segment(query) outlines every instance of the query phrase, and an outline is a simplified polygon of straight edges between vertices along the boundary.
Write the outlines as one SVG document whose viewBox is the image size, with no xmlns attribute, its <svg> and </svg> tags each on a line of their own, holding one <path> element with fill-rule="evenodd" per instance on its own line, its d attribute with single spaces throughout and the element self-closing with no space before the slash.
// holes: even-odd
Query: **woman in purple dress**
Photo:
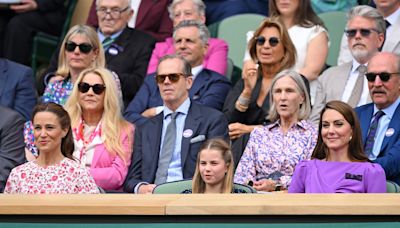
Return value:
<svg viewBox="0 0 400 228">
<path fill-rule="evenodd" d="M 319 131 L 317 144 L 313 152 L 311 160 L 300 162 L 296 167 L 288 193 L 382 193 L 386 192 L 386 180 L 384 171 L 380 165 L 370 162 L 366 154 L 364 154 L 362 145 L 360 125 L 355 113 L 349 105 L 340 101 L 332 101 L 327 103 L 321 114 L 319 126 Z"/>
</svg>

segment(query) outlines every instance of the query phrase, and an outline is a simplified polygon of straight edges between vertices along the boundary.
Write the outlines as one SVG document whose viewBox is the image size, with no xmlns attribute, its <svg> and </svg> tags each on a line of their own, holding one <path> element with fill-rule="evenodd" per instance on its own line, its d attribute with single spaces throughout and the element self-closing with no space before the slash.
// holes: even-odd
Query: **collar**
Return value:
<svg viewBox="0 0 400 228">
<path fill-rule="evenodd" d="M 387 115 L 391 120 L 397 108 L 400 103 L 400 97 L 398 97 L 396 101 L 392 104 L 386 108 L 381 110 L 385 113 L 386 117 Z M 375 115 L 379 110 L 375 104 L 374 105 L 374 109 L 373 116 L 375 116 Z"/>
<path fill-rule="evenodd" d="M 400 15 L 400 8 L 397 9 L 397 10 L 387 17 L 384 19 L 387 20 L 391 25 L 390 27 L 394 25 L 399 17 Z"/>
<path fill-rule="evenodd" d="M 188 113 L 191 102 L 189 98 L 189 96 L 176 110 L 175 112 L 181 113 L 187 115 Z M 168 107 L 164 105 L 164 109 L 163 114 L 164 119 L 170 114 L 174 112 L 168 108 Z"/>
<path fill-rule="evenodd" d="M 193 67 L 191 72 L 192 72 L 193 77 L 193 81 L 194 81 L 198 74 L 204 69 L 203 65 L 198 65 L 200 66 Z"/>
<path fill-rule="evenodd" d="M 101 44 L 103 41 L 106 37 L 100 30 L 100 28 L 98 28 L 97 31 L 100 42 Z M 121 30 L 111 35 L 110 37 L 115 40 L 115 39 L 119 37 L 119 36 L 123 31 L 124 29 Z"/>
<path fill-rule="evenodd" d="M 306 129 L 307 128 L 306 124 L 307 126 L 306 120 L 301 120 L 296 123 L 296 124 L 292 126 L 292 128 L 296 126 L 297 127 L 299 127 L 303 129 Z M 278 120 L 273 123 L 266 126 L 266 127 L 270 130 L 276 127 L 280 127 L 280 120 Z"/>
<path fill-rule="evenodd" d="M 357 68 L 361 65 L 365 65 L 366 67 L 368 66 L 368 62 L 364 64 L 360 64 L 358 61 L 353 58 L 352 62 L 352 66 L 351 73 L 355 73 L 357 72 Z"/>
</svg>

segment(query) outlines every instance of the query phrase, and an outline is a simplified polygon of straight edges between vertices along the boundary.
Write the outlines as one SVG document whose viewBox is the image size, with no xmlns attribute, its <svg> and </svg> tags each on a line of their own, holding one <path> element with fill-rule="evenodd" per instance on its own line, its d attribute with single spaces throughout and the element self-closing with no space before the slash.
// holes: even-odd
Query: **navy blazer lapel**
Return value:
<svg viewBox="0 0 400 228">
<path fill-rule="evenodd" d="M 158 166 L 158 162 L 159 156 L 162 132 L 163 122 L 163 112 L 153 118 L 148 120 L 149 124 L 147 125 L 146 126 L 147 130 L 146 139 L 142 141 L 142 144 L 147 142 L 147 146 L 142 145 L 142 149 L 149 148 L 148 151 L 142 151 L 142 153 L 146 154 L 150 157 L 151 163 L 151 169 L 154 173 L 152 175 L 154 177 Z"/>
<path fill-rule="evenodd" d="M 399 136 L 400 124 L 400 118 L 399 120 L 400 112 L 400 105 L 398 105 L 391 120 L 389 124 L 388 129 L 392 129 L 394 130 L 394 134 L 388 137 L 387 135 L 386 137 L 386 133 L 385 131 L 385 136 L 381 146 L 380 151 L 384 151 L 389 142 L 392 138 L 392 137 L 396 137 L 396 139 L 398 134 Z"/>
<path fill-rule="evenodd" d="M 0 57 L 0 99 L 3 93 L 4 88 L 6 85 L 7 84 L 6 81 L 8 77 L 8 65 L 5 59 L 1 59 Z"/>
<path fill-rule="evenodd" d="M 108 50 L 105 50 L 105 54 L 106 62 L 108 63 L 114 58 L 124 51 L 125 48 L 129 39 L 130 35 L 129 29 L 126 27 L 122 32 L 115 40 L 110 46 Z M 110 54 L 111 51 L 114 54 Z"/>
<path fill-rule="evenodd" d="M 189 95 L 191 99 L 196 99 L 194 97 L 206 83 L 206 81 L 208 81 L 210 77 L 210 75 L 203 69 L 196 77 L 191 88 L 189 92 Z"/>
<path fill-rule="evenodd" d="M 187 137 L 182 136 L 181 155 L 181 161 L 182 171 L 184 170 L 185 162 L 188 154 L 190 150 L 190 141 L 192 138 L 197 136 L 200 123 L 199 119 L 201 118 L 200 111 L 199 109 L 198 111 L 198 106 L 192 103 L 195 101 L 191 101 L 191 105 L 187 116 L 185 121 L 184 132 L 187 130 L 191 130 L 193 133 L 191 136 Z"/>
</svg>

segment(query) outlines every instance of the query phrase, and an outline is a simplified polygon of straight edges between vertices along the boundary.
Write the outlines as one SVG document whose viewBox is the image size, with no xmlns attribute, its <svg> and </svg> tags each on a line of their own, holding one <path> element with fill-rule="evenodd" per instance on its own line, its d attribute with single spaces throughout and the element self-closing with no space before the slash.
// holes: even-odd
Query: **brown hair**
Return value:
<svg viewBox="0 0 400 228">
<path fill-rule="evenodd" d="M 64 130 L 68 130 L 67 134 L 63 139 L 62 137 L 61 146 L 61 151 L 64 156 L 68 158 L 73 159 L 74 144 L 71 127 L 71 121 L 69 116 L 66 110 L 60 105 L 55 103 L 50 102 L 48 103 L 42 103 L 35 106 L 32 115 L 32 124 L 34 118 L 37 113 L 42 112 L 50 112 L 56 115 L 60 124 L 62 129 Z"/>
<path fill-rule="evenodd" d="M 322 139 L 321 131 L 322 129 L 322 117 L 326 110 L 330 109 L 339 112 L 351 126 L 353 131 L 351 141 L 350 139 L 348 150 L 348 154 L 349 158 L 353 161 L 368 161 L 368 157 L 364 154 L 362 143 L 360 123 L 356 114 L 352 107 L 346 103 L 339 101 L 334 100 L 327 103 L 324 108 L 321 112 L 320 116 L 320 120 L 318 130 L 318 137 L 316 146 L 312 154 L 311 158 L 322 159 L 327 159 L 329 151 Z"/>
<path fill-rule="evenodd" d="M 206 141 L 201 147 L 197 157 L 196 168 L 193 179 L 192 184 L 192 193 L 204 193 L 206 189 L 206 185 L 204 181 L 201 176 L 199 168 L 201 151 L 206 150 L 216 150 L 220 152 L 223 159 L 226 165 L 228 166 L 228 170 L 224 178 L 222 193 L 231 193 L 233 189 L 233 169 L 234 167 L 232 154 L 231 149 L 228 143 L 224 140 L 220 138 L 215 138 Z"/>
<path fill-rule="evenodd" d="M 250 40 L 248 46 L 250 55 L 253 61 L 257 62 L 257 54 L 256 49 L 257 43 L 256 39 L 261 33 L 265 28 L 275 28 L 279 31 L 280 37 L 279 39 L 282 43 L 284 50 L 284 57 L 280 63 L 280 67 L 277 72 L 279 72 L 284 69 L 288 69 L 294 66 L 296 62 L 296 50 L 294 45 L 292 41 L 284 24 L 280 20 L 279 18 L 275 17 L 267 17 L 260 25 L 256 31 L 254 32 L 253 39 Z M 260 66 L 259 68 L 259 69 L 263 66 Z"/>
</svg>

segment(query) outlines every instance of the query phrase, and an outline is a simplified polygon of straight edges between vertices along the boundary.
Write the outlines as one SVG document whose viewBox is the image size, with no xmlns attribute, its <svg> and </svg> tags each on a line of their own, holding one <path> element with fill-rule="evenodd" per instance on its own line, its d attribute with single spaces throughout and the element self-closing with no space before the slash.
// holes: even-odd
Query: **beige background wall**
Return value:
<svg viewBox="0 0 400 228">
<path fill-rule="evenodd" d="M 70 27 L 71 27 L 77 24 L 82 24 L 86 23 L 86 22 L 90 7 L 91 6 L 93 1 L 96 1 L 94 0 L 78 0 L 77 6 L 76 7 L 72 18 Z"/>
</svg>

